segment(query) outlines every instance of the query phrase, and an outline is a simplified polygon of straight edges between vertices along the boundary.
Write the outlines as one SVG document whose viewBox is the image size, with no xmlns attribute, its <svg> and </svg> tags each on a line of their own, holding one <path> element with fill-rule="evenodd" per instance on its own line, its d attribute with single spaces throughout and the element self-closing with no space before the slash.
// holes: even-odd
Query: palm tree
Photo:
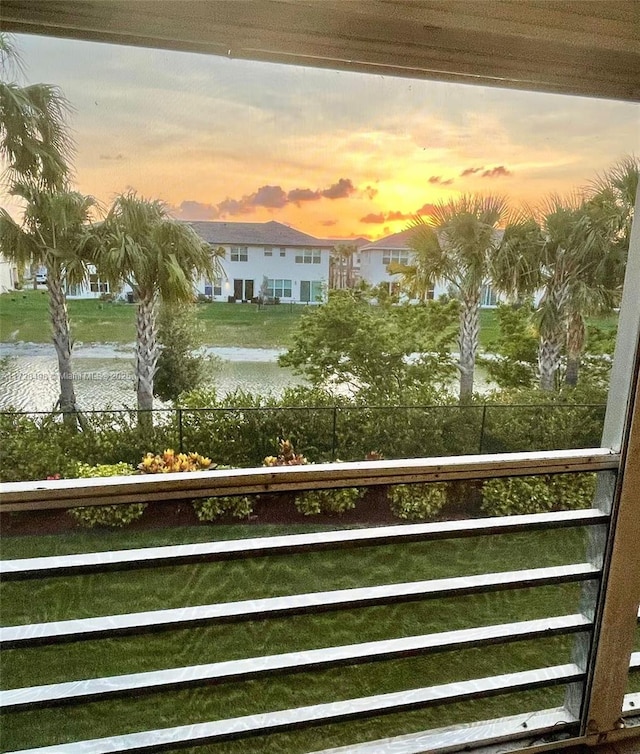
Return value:
<svg viewBox="0 0 640 754">
<path fill-rule="evenodd" d="M 69 161 L 73 153 L 73 143 L 66 125 L 66 119 L 70 109 L 68 102 L 57 87 L 46 84 L 37 84 L 22 86 L 13 81 L 8 81 L 10 74 L 21 70 L 20 59 L 9 35 L 0 33 L 0 155 L 7 164 L 10 179 L 29 183 L 49 189 L 63 189 L 70 173 Z"/>
<path fill-rule="evenodd" d="M 500 289 L 515 297 L 541 292 L 536 312 L 539 335 L 538 366 L 541 390 L 555 390 L 563 350 L 567 352 L 567 384 L 577 384 L 579 362 L 585 343 L 585 317 L 609 306 L 613 303 L 611 282 L 615 265 L 606 235 L 595 221 L 595 210 L 579 195 L 565 197 L 551 196 L 538 211 L 531 211 L 507 228 L 503 242 L 492 263 L 492 277 Z"/>
<path fill-rule="evenodd" d="M 482 286 L 487 281 L 492 257 L 500 244 L 500 235 L 497 230 L 507 216 L 506 200 L 499 196 L 464 195 L 458 198 L 437 205 L 427 220 L 420 216 L 415 218 L 410 227 L 414 231 L 408 244 L 415 254 L 410 265 L 391 264 L 388 271 L 401 274 L 401 283 L 410 296 L 425 299 L 437 281 L 445 281 L 460 299 L 459 350 L 460 402 L 470 401 L 473 392 L 474 374 L 480 327 L 479 316 Z"/>
<path fill-rule="evenodd" d="M 57 354 L 60 392 L 59 403 L 65 422 L 70 426 L 76 427 L 76 401 L 71 364 L 72 341 L 65 292 L 66 286 L 81 284 L 86 278 L 86 258 L 88 245 L 91 239 L 90 212 L 95 203 L 94 199 L 73 191 L 54 191 L 36 188 L 26 183 L 14 183 L 10 192 L 25 201 L 26 207 L 21 225 L 16 223 L 4 209 L 0 209 L 0 249 L 5 256 L 20 265 L 33 264 L 44 265 L 47 270 L 47 284 L 54 346 Z"/>
<path fill-rule="evenodd" d="M 101 275 L 116 285 L 127 283 L 132 289 L 137 305 L 136 329 L 137 333 L 135 362 L 137 386 L 137 402 L 141 424 L 149 427 L 153 400 L 153 385 L 159 352 L 157 342 L 156 309 L 159 296 L 168 303 L 193 300 L 194 294 L 194 280 L 201 275 L 210 280 L 221 275 L 216 253 L 196 233 L 190 226 L 170 218 L 162 202 L 138 197 L 133 191 L 116 198 L 100 231 L 102 241 L 95 257 L 95 262 Z"/>
<path fill-rule="evenodd" d="M 353 257 L 357 250 L 356 244 L 343 243 L 339 243 L 332 250 L 329 261 L 330 265 L 330 288 L 335 289 L 343 289 L 353 287 L 354 282 L 353 275 Z"/>
</svg>

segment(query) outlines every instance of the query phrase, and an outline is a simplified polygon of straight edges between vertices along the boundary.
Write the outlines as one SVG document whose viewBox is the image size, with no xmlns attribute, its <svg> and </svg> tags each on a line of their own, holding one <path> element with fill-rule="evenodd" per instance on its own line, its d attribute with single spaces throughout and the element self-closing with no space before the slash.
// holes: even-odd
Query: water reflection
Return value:
<svg viewBox="0 0 640 754">
<path fill-rule="evenodd" d="M 28 411 L 50 411 L 54 406 L 58 396 L 58 376 L 56 355 L 52 346 L 31 344 L 8 345 L 4 343 L 0 348 L 0 408 L 12 408 Z M 97 346 L 80 346 L 74 350 L 73 367 L 76 395 L 80 407 L 86 410 L 135 406 L 135 385 L 132 350 L 97 344 Z M 239 389 L 255 393 L 280 395 L 287 386 L 305 383 L 303 379 L 293 374 L 291 370 L 278 367 L 276 360 L 279 351 L 271 349 L 212 349 L 207 352 L 219 357 L 219 368 L 213 373 L 211 384 L 215 386 L 220 396 Z M 165 404 L 156 401 L 157 408 Z"/>
</svg>

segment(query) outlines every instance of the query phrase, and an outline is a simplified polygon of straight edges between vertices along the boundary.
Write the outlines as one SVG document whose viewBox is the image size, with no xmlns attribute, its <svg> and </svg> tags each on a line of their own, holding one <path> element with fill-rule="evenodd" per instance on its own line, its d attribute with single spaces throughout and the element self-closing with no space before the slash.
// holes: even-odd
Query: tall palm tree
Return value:
<svg viewBox="0 0 640 754">
<path fill-rule="evenodd" d="M 73 191 L 53 191 L 34 187 L 26 183 L 14 183 L 10 192 L 26 202 L 26 207 L 21 225 L 16 223 L 4 209 L 0 209 L 0 251 L 19 265 L 34 264 L 45 266 L 47 270 L 47 284 L 54 346 L 56 351 L 59 375 L 59 404 L 66 424 L 75 427 L 77 410 L 71 363 L 72 343 L 65 291 L 66 286 L 81 284 L 86 278 L 86 264 L 87 250 L 92 237 L 89 223 L 91 210 L 95 203 L 94 199 Z"/>
<path fill-rule="evenodd" d="M 201 276 L 212 279 L 221 275 L 216 253 L 196 233 L 190 226 L 170 218 L 162 202 L 138 197 L 133 191 L 116 198 L 100 230 L 101 242 L 94 259 L 101 275 L 115 284 L 127 283 L 132 289 L 137 305 L 136 327 L 137 331 L 135 362 L 137 386 L 137 402 L 141 424 L 149 427 L 153 400 L 153 385 L 159 353 L 157 342 L 156 308 L 159 297 L 168 302 L 191 301 L 194 296 L 194 280 Z"/>
<path fill-rule="evenodd" d="M 409 227 L 414 230 L 408 244 L 415 254 L 410 265 L 391 264 L 389 272 L 401 274 L 401 283 L 412 296 L 425 299 L 437 281 L 444 281 L 456 292 L 460 302 L 459 346 L 460 402 L 470 401 L 473 391 L 474 375 L 480 325 L 479 316 L 482 287 L 487 282 L 492 257 L 500 244 L 500 234 L 496 232 L 507 216 L 507 204 L 505 198 L 489 195 L 464 195 L 459 198 L 437 204 L 428 219 L 416 217 Z"/>
<path fill-rule="evenodd" d="M 73 142 L 66 121 L 70 108 L 69 103 L 57 87 L 46 84 L 35 84 L 24 86 L 8 80 L 12 73 L 19 73 L 21 69 L 20 59 L 10 36 L 0 33 L 0 155 L 7 165 L 10 180 L 26 182 L 49 189 L 63 189 L 70 174 L 69 162 L 73 152 Z"/>
</svg>

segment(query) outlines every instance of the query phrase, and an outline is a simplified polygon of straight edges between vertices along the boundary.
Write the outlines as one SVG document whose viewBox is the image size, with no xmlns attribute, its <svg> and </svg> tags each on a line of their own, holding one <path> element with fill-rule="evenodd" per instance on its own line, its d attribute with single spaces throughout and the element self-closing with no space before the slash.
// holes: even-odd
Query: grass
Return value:
<svg viewBox="0 0 640 754">
<path fill-rule="evenodd" d="M 56 620 L 353 587 L 564 564 L 583 560 L 584 531 L 575 529 L 303 554 L 125 572 L 3 583 L 0 589 L 4 625 Z M 2 688 L 10 688 L 227 660 L 567 614 L 577 610 L 580 588 L 575 584 L 365 608 L 311 615 L 204 627 L 98 641 L 3 652 Z M 2 751 L 185 724 L 389 692 L 568 662 L 572 637 L 558 637 L 384 662 L 181 690 L 67 707 L 7 714 L 3 721 Z M 501 716 L 562 703 L 562 687 L 419 711 L 204 747 L 197 751 L 215 754 L 293 754 L 465 721 Z M 295 532 L 315 527 L 220 526 L 149 531 L 81 532 L 57 536 L 3 538 L 3 558 L 22 557 Z"/>
<path fill-rule="evenodd" d="M 197 305 L 197 317 L 205 326 L 207 344 L 212 346 L 282 348 L 292 345 L 292 335 L 296 326 L 307 307 L 282 305 L 259 308 L 252 304 L 236 304 L 213 303 Z M 95 300 L 69 300 L 68 306 L 74 340 L 78 343 L 133 343 L 135 339 L 135 305 L 122 302 L 106 303 Z M 0 295 L 0 338 L 2 342 L 18 342 L 47 343 L 51 341 L 48 315 L 48 297 L 45 291 L 33 291 L 29 290 Z"/>
<path fill-rule="evenodd" d="M 205 326 L 207 345 L 223 347 L 242 347 L 287 348 L 293 344 L 293 335 L 302 315 L 308 310 L 307 306 L 286 304 L 258 309 L 257 305 L 212 303 L 198 305 L 198 318 Z M 127 344 L 135 341 L 135 305 L 119 302 L 111 304 L 93 300 L 70 300 L 68 304 L 74 340 L 79 343 L 116 343 Z M 48 298 L 45 291 L 26 290 L 0 295 L 0 342 L 18 342 L 49 343 L 51 339 L 48 324 Z M 485 347 L 499 335 L 497 322 L 494 310 L 481 310 L 480 344 Z M 606 330 L 616 328 L 617 313 L 591 319 L 589 323 L 596 324 Z"/>
</svg>

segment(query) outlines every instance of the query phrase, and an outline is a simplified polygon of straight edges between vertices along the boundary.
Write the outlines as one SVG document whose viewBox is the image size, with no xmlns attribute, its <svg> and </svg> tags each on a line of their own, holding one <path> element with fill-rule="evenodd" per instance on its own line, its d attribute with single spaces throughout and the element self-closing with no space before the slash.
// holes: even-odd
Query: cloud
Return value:
<svg viewBox="0 0 640 754">
<path fill-rule="evenodd" d="M 99 157 L 100 160 L 113 161 L 120 161 L 125 159 L 124 155 L 121 153 L 119 153 L 115 155 L 105 154 L 100 154 Z"/>
<path fill-rule="evenodd" d="M 386 218 L 385 214 L 381 212 L 382 213 L 370 213 L 360 219 L 360 222 L 364 223 L 368 223 L 379 224 L 386 222 Z"/>
<path fill-rule="evenodd" d="M 512 173 L 504 165 L 500 165 L 490 169 L 484 170 L 481 176 L 483 178 L 490 178 L 510 176 Z"/>
<path fill-rule="evenodd" d="M 361 218 L 359 222 L 371 224 L 380 224 L 397 221 L 406 221 L 411 220 L 417 215 L 428 215 L 433 213 L 435 206 L 431 203 L 427 203 L 411 214 L 394 210 L 386 212 L 370 213 Z"/>
<path fill-rule="evenodd" d="M 324 189 L 296 188 L 287 192 L 279 185 L 265 185 L 258 188 L 255 192 L 245 195 L 238 199 L 228 197 L 215 205 L 200 205 L 207 208 L 208 214 L 208 219 L 216 219 L 228 216 L 235 216 L 251 213 L 260 206 L 269 209 L 280 209 L 290 204 L 295 204 L 299 207 L 302 202 L 318 201 L 324 198 L 333 199 L 347 198 L 357 191 L 350 179 L 341 178 L 335 183 Z M 189 206 L 184 211 L 189 211 Z"/>
<path fill-rule="evenodd" d="M 366 195 L 371 201 L 378 193 L 378 189 L 370 185 L 367 185 L 365 189 L 363 190 L 363 194 Z"/>
<path fill-rule="evenodd" d="M 443 186 L 452 184 L 454 179 L 452 178 L 445 180 L 440 176 L 433 175 L 428 178 L 428 182 L 432 184 L 438 184 Z"/>
<path fill-rule="evenodd" d="M 350 179 L 341 178 L 339 181 L 321 192 L 322 196 L 329 199 L 335 199 L 346 198 L 355 192 L 355 187 Z"/>
<path fill-rule="evenodd" d="M 482 167 L 470 167 L 463 170 L 460 174 L 461 177 L 463 177 L 475 174 L 484 170 L 484 166 L 480 166 Z"/>
<path fill-rule="evenodd" d="M 288 192 L 287 197 L 288 201 L 298 204 L 305 201 L 314 201 L 321 198 L 321 193 L 307 188 L 302 189 L 295 189 Z"/>
<path fill-rule="evenodd" d="M 173 214 L 183 220 L 210 220 L 215 219 L 219 216 L 217 208 L 213 205 L 190 200 L 186 200 L 181 203 L 177 209 L 173 211 Z"/>
<path fill-rule="evenodd" d="M 435 205 L 431 203 L 425 203 L 421 208 L 417 210 L 415 214 L 420 215 L 432 215 L 435 209 Z"/>
<path fill-rule="evenodd" d="M 414 213 L 407 213 L 400 211 L 394 211 L 374 213 L 370 213 L 359 220 L 363 223 L 378 224 L 392 222 L 412 220 L 415 215 L 429 214 L 433 209 L 433 204 L 426 204 Z"/>
<path fill-rule="evenodd" d="M 337 224 L 337 220 L 325 220 L 320 223 L 322 226 L 327 227 L 335 226 Z"/>
<path fill-rule="evenodd" d="M 289 202 L 287 195 L 280 186 L 265 185 L 259 188 L 257 192 L 248 197 L 248 203 L 253 206 L 260 207 L 264 207 L 273 209 L 285 207 Z"/>
</svg>

